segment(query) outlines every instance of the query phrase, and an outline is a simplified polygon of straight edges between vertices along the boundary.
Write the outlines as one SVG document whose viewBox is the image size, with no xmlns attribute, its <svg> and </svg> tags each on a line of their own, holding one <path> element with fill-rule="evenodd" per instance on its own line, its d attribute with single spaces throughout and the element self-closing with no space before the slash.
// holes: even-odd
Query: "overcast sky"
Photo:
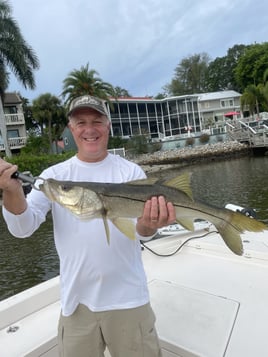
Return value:
<svg viewBox="0 0 268 357">
<path fill-rule="evenodd" d="M 90 68 L 96 70 L 102 80 L 125 89 L 133 96 L 155 95 L 163 91 L 162 87 L 171 81 L 176 67 L 182 59 L 197 53 L 206 52 L 212 59 L 225 56 L 228 49 L 237 44 L 248 44 L 268 42 L 268 2 L 263 0 L 114 0 L 9 0 L 14 18 L 17 22 L 26 41 L 34 50 L 40 60 L 40 69 L 35 72 L 36 90 L 26 90 L 11 76 L 8 91 L 18 91 L 25 97 L 31 100 L 47 92 L 57 96 L 61 94 L 63 81 L 71 71 L 89 63 Z"/>
</svg>

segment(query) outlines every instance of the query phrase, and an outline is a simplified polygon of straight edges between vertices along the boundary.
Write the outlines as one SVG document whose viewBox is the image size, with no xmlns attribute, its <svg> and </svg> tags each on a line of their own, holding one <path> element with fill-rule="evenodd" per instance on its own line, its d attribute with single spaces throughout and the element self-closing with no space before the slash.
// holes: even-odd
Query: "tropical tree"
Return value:
<svg viewBox="0 0 268 357">
<path fill-rule="evenodd" d="M 49 148 L 50 153 L 52 153 L 52 148 L 53 140 L 58 138 L 60 136 L 61 132 L 66 124 L 65 113 L 64 109 L 59 98 L 49 93 L 46 93 L 41 95 L 33 101 L 32 108 L 32 112 L 34 119 L 39 125 L 42 136 L 47 135 L 48 136 Z"/>
<path fill-rule="evenodd" d="M 268 105 L 268 68 L 267 68 L 264 73 L 263 78 L 264 85 L 263 86 L 263 94 L 266 101 L 266 108 Z"/>
<path fill-rule="evenodd" d="M 1 37 L 0 46 L 0 126 L 2 139 L 5 147 L 5 152 L 7 157 L 11 157 L 11 151 L 8 144 L 7 133 L 3 105 L 3 95 L 9 83 L 9 79 L 8 68 L 12 71 L 17 79 L 27 88 L 35 89 L 34 70 L 39 68 L 39 61 L 32 48 L 26 43 L 16 22 L 12 17 L 11 12 L 11 7 L 7 1 L 0 1 L 0 31 Z"/>
<path fill-rule="evenodd" d="M 116 86 L 115 88 L 114 86 L 114 90 L 115 96 L 116 98 L 123 97 L 131 97 L 131 96 L 127 90 L 120 87 L 121 86 Z"/>
<path fill-rule="evenodd" d="M 218 57 L 214 60 L 209 63 L 207 74 L 206 82 L 206 87 L 208 91 L 218 91 L 231 89 L 235 90 L 240 91 L 240 88 L 235 79 L 234 71 L 237 65 L 239 58 L 244 54 L 246 50 L 249 46 L 244 45 L 240 44 L 241 45 L 236 45 L 228 49 L 226 56 L 222 57 Z"/>
<path fill-rule="evenodd" d="M 267 68 L 268 58 L 268 42 L 260 44 L 249 45 L 245 52 L 238 60 L 237 65 L 235 69 L 235 78 L 242 91 L 249 85 L 253 84 L 257 86 L 259 83 L 263 83 L 263 74 Z"/>
<path fill-rule="evenodd" d="M 103 81 L 99 76 L 98 78 L 99 73 L 95 70 L 89 68 L 89 62 L 85 66 L 81 66 L 79 70 L 75 69 L 69 73 L 68 77 L 64 79 L 63 84 L 63 90 L 62 95 L 65 100 L 65 104 L 67 105 L 75 98 L 79 96 L 88 94 L 93 95 L 108 101 L 110 96 L 115 97 L 115 93 L 114 89 L 112 85 L 108 83 Z"/>
<path fill-rule="evenodd" d="M 260 109 L 260 104 L 262 100 L 262 89 L 261 85 L 255 86 L 257 85 L 251 84 L 249 85 L 248 85 L 240 98 L 242 112 L 243 111 L 247 108 L 249 112 L 252 117 L 256 112 L 259 117 Z"/>
<path fill-rule="evenodd" d="M 168 94 L 173 95 L 181 95 L 197 93 L 201 93 L 206 91 L 206 79 L 208 66 L 210 59 L 207 53 L 203 53 L 199 54 L 195 54 L 189 57 L 181 59 L 182 60 L 175 69 L 175 75 L 170 84 L 167 84 L 164 88 Z"/>
<path fill-rule="evenodd" d="M 21 99 L 22 103 L 22 107 L 24 115 L 26 129 L 28 132 L 29 133 L 33 134 L 39 132 L 39 128 L 38 124 L 34 119 L 32 111 L 32 106 L 28 98 L 23 97 L 19 92 L 18 94 Z"/>
</svg>

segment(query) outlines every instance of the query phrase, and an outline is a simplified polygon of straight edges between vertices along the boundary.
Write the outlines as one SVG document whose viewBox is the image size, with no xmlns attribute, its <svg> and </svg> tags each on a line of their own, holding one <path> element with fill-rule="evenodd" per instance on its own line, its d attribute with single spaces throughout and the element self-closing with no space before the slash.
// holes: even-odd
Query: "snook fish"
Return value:
<svg viewBox="0 0 268 357">
<path fill-rule="evenodd" d="M 240 234 L 246 231 L 258 232 L 268 229 L 263 223 L 239 213 L 224 208 L 220 208 L 193 200 L 192 193 L 190 186 L 190 174 L 184 174 L 164 182 L 154 178 L 139 180 L 123 183 L 104 183 L 61 181 L 50 179 L 46 179 L 39 185 L 39 189 L 52 201 L 56 202 L 70 211 L 81 220 L 88 220 L 94 218 L 102 218 L 104 223 L 107 239 L 109 243 L 109 231 L 107 220 L 110 220 L 120 231 L 131 239 L 135 239 L 135 227 L 133 219 L 140 216 L 142 214 L 144 203 L 153 196 L 158 196 L 162 195 L 175 206 L 176 212 L 176 221 L 188 230 L 194 231 L 193 221 L 197 219 L 201 219 L 209 221 L 216 227 L 226 244 L 235 254 L 240 255 L 244 252 Z"/>
</svg>

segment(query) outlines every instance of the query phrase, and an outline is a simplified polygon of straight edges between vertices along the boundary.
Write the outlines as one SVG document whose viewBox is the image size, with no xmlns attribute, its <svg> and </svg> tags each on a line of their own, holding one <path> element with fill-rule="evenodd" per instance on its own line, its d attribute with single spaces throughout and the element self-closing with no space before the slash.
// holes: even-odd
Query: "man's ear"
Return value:
<svg viewBox="0 0 268 357">
<path fill-rule="evenodd" d="M 70 131 L 72 131 L 72 126 L 70 122 L 70 120 L 67 125 Z"/>
</svg>

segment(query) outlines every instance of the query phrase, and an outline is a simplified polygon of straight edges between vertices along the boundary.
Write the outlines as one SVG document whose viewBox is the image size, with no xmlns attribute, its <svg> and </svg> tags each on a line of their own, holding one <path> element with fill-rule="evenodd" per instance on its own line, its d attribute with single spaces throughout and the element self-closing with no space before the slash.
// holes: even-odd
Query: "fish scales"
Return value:
<svg viewBox="0 0 268 357">
<path fill-rule="evenodd" d="M 255 232 L 266 230 L 267 228 L 263 223 L 233 211 L 223 208 L 215 207 L 204 202 L 200 202 L 193 199 L 190 184 L 190 176 L 188 173 L 163 182 L 155 178 L 134 181 L 123 183 L 74 182 L 70 181 L 60 181 L 52 179 L 45 180 L 39 187 L 42 192 L 52 201 L 58 202 L 62 206 L 69 210 L 80 219 L 102 218 L 104 223 L 107 239 L 109 242 L 110 236 L 109 228 L 107 222 L 109 220 L 123 233 L 131 239 L 135 239 L 135 227 L 133 219 L 139 217 L 142 213 L 144 202 L 154 196 L 164 196 L 166 200 L 172 202 L 176 210 L 176 222 L 180 224 L 188 230 L 194 230 L 193 222 L 197 219 L 201 219 L 209 221 L 216 227 L 226 244 L 234 253 L 239 255 L 243 254 L 243 247 L 240 234 L 247 230 Z"/>
</svg>

